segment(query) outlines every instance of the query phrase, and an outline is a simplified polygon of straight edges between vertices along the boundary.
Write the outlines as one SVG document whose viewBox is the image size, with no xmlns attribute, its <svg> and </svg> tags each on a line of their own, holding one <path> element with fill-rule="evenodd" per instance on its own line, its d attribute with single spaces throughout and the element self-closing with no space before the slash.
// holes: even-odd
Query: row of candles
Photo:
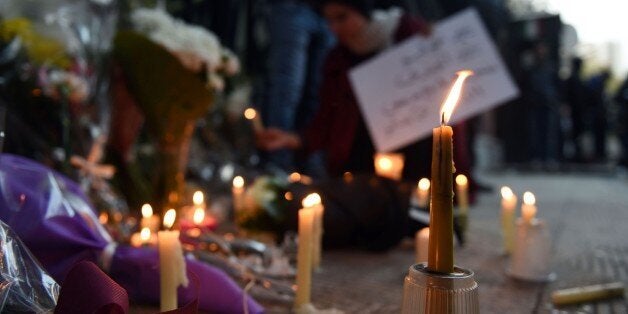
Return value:
<svg viewBox="0 0 628 314">
<path fill-rule="evenodd" d="M 515 214 L 518 198 L 509 187 L 505 186 L 501 188 L 502 199 L 501 202 L 501 221 L 504 250 L 507 254 L 511 254 L 514 248 L 515 236 L 515 223 L 516 219 Z M 526 191 L 523 197 L 524 201 L 521 206 L 521 217 L 523 222 L 527 224 L 533 224 L 537 210 L 535 197 L 532 192 Z M 429 235 L 429 228 L 424 228 L 417 232 L 415 240 L 416 248 L 416 262 L 425 262 L 427 259 L 427 250 Z M 465 202 L 460 200 L 466 198 L 466 188 L 464 183 L 468 182 L 464 176 L 460 175 L 456 178 L 458 200 L 459 204 Z M 419 183 L 418 193 L 420 203 L 427 193 L 425 192 L 429 190 L 429 180 L 423 178 Z M 469 203 L 464 203 L 463 207 L 467 208 Z"/>
</svg>

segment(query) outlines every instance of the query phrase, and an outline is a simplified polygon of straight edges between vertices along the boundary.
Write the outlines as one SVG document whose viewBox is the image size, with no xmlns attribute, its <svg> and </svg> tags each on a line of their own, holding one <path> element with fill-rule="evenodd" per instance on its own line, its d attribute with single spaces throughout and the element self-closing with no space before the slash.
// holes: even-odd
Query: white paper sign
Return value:
<svg viewBox="0 0 628 314">
<path fill-rule="evenodd" d="M 432 128 L 440 124 L 439 110 L 455 78 L 455 72 L 468 68 L 476 73 L 467 79 L 461 99 L 452 116 L 450 125 L 490 109 L 518 96 L 519 92 L 479 17 L 476 9 L 467 9 L 436 24 L 431 35 L 427 37 L 415 36 L 363 63 L 351 70 L 350 80 L 376 149 L 382 152 L 391 151 L 409 144 L 430 135 Z"/>
</svg>

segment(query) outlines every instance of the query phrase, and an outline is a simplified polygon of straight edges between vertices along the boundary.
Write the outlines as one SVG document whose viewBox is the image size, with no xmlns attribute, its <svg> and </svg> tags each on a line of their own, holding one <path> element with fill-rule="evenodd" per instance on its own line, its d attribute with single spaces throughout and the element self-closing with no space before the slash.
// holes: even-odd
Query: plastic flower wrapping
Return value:
<svg viewBox="0 0 628 314">
<path fill-rule="evenodd" d="M 96 138 L 107 135 L 109 127 L 108 60 L 118 16 L 114 1 L 26 0 L 10 0 L 0 3 L 0 85 L 8 105 L 7 124 L 7 150 L 35 158 L 72 174 L 69 162 L 72 155 L 86 156 Z"/>
<path fill-rule="evenodd" d="M 28 247 L 53 279 L 62 284 L 73 266 L 82 261 L 90 261 L 98 265 L 114 280 L 125 289 L 133 302 L 144 302 L 159 303 L 159 253 L 153 248 L 135 248 L 116 243 L 100 223 L 90 202 L 77 183 L 37 162 L 9 154 L 0 154 L 0 220 L 9 225 Z M 223 271 L 193 258 L 186 258 L 187 275 L 191 278 L 198 278 L 198 284 L 179 289 L 179 299 L 183 305 L 197 298 L 200 310 L 221 313 L 241 313 L 245 303 L 251 313 L 260 313 L 263 309 L 252 299 Z M 17 263 L 12 262 L 1 266 L 11 266 L 9 275 L 2 273 L 4 280 L 11 284 L 17 285 L 16 278 L 30 278 L 33 291 L 28 286 L 25 293 L 38 293 L 45 288 L 35 286 L 38 280 L 52 287 L 55 283 L 43 274 L 32 261 Z M 3 253 L 12 253 L 13 247 L 3 247 Z M 228 267 L 233 272 L 242 271 L 234 267 Z"/>
<path fill-rule="evenodd" d="M 0 256 L 0 312 L 31 312 L 38 313 L 51 312 L 55 307 L 59 291 L 59 287 L 52 277 L 42 268 L 30 252 L 24 245 L 10 227 L 0 221 L 0 250 L 2 253 Z"/>
<path fill-rule="evenodd" d="M 49 165 L 75 179 L 80 179 L 83 187 L 101 208 L 125 212 L 127 208 L 126 204 L 106 182 L 115 169 L 106 166 L 107 171 L 101 171 L 100 162 L 109 133 L 110 117 L 109 76 L 109 58 L 118 18 L 117 6 L 114 1 L 101 0 L 81 1 L 59 0 L 9 0 L 0 2 L 0 93 L 4 96 L 0 105 L 0 111 L 5 112 L 1 125 L 6 125 L 4 151 L 26 156 Z"/>
</svg>

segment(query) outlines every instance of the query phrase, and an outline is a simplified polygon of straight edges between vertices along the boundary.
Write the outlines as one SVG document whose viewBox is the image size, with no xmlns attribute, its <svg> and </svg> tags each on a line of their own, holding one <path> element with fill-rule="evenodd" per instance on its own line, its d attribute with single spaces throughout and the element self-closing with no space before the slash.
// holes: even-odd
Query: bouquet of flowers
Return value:
<svg viewBox="0 0 628 314">
<path fill-rule="evenodd" d="M 224 78 L 239 72 L 239 63 L 233 53 L 221 46 L 217 38 L 209 31 L 173 18 L 161 9 L 150 9 L 142 8 L 132 12 L 130 17 L 132 29 L 118 32 L 115 41 L 114 56 L 121 73 L 121 81 L 126 82 L 121 88 L 126 92 L 114 92 L 117 96 L 113 114 L 112 145 L 118 160 L 122 161 L 122 173 L 120 185 L 146 187 L 143 191 L 128 191 L 127 196 L 133 204 L 140 204 L 147 199 L 157 199 L 161 208 L 178 206 L 183 198 L 185 183 L 184 177 L 188 159 L 190 142 L 197 120 L 206 114 L 213 102 L 215 93 L 224 89 Z M 154 159 L 157 171 L 156 181 L 154 169 L 144 175 L 136 168 L 141 164 L 147 164 L 146 160 L 136 160 L 130 156 L 132 143 L 138 138 L 141 124 L 145 122 L 146 130 L 157 153 Z"/>
<path fill-rule="evenodd" d="M 241 207 L 236 210 L 235 214 L 237 226 L 246 231 L 257 232 L 268 232 L 277 235 L 282 234 L 287 228 L 289 199 L 291 194 L 288 190 L 288 182 L 284 179 L 267 176 L 259 176 L 249 188 L 245 191 Z"/>
</svg>

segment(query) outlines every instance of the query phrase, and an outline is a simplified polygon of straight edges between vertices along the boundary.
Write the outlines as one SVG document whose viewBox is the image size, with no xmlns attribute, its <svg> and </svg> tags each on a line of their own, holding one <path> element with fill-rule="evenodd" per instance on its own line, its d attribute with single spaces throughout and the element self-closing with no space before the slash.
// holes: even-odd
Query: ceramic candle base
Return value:
<svg viewBox="0 0 628 314">
<path fill-rule="evenodd" d="M 526 222 L 521 218 L 517 220 L 516 225 L 514 249 L 510 261 L 510 267 L 507 271 L 508 275 L 514 278 L 524 280 L 541 282 L 554 280 L 555 274 L 551 272 L 551 237 L 548 228 L 544 221 L 538 219 L 534 219 L 530 222 Z"/>
<path fill-rule="evenodd" d="M 427 270 L 426 262 L 410 266 L 409 272 L 404 281 L 404 289 L 402 309 L 403 314 L 441 313 L 462 314 L 479 314 L 478 286 L 474 279 L 474 273 L 469 270 L 457 267 L 454 267 L 454 273 L 450 274 L 444 274 L 431 272 Z"/>
</svg>

